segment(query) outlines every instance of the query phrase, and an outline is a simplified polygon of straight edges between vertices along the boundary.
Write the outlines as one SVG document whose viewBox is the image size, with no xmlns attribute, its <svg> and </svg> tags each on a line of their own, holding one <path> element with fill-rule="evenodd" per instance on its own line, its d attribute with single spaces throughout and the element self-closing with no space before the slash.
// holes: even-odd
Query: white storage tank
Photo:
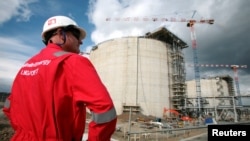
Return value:
<svg viewBox="0 0 250 141">
<path fill-rule="evenodd" d="M 122 114 L 125 110 L 128 112 L 131 108 L 133 112 L 140 112 L 145 115 L 151 115 L 159 117 L 163 117 L 163 111 L 164 107 L 171 108 L 171 102 L 170 104 L 172 93 L 171 86 L 173 82 L 172 77 L 173 66 L 171 53 L 173 47 L 165 42 L 151 38 L 139 37 L 124 37 L 106 41 L 94 46 L 90 53 L 90 59 L 107 88 L 110 93 L 115 105 L 118 115 Z"/>
<path fill-rule="evenodd" d="M 200 80 L 201 84 L 201 97 L 205 100 L 203 106 L 203 108 L 209 108 L 213 109 L 214 108 L 218 108 L 232 105 L 232 98 L 229 96 L 233 96 L 235 95 L 233 83 L 233 79 L 229 76 L 215 76 L 217 77 L 212 77 Z M 189 100 L 194 106 L 197 104 L 194 98 L 196 98 L 197 97 L 196 92 L 196 85 L 195 80 L 191 80 L 186 82 L 187 86 L 187 97 L 191 98 Z M 221 98 L 218 97 L 223 97 Z"/>
</svg>

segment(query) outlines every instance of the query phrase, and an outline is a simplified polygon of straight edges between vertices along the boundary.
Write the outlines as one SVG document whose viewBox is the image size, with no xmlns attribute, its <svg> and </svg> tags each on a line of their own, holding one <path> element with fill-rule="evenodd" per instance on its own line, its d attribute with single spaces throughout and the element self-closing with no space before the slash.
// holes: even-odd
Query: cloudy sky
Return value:
<svg viewBox="0 0 250 141">
<path fill-rule="evenodd" d="M 126 36 L 141 36 L 148 32 L 152 32 L 160 27 L 165 27 L 176 35 L 190 46 L 184 50 L 186 64 L 193 64 L 193 52 L 191 42 L 190 31 L 185 22 L 178 22 L 178 19 L 184 19 L 188 20 L 193 19 L 197 20 L 206 19 L 215 19 L 214 25 L 195 23 L 195 29 L 197 45 L 198 60 L 199 64 L 247 65 L 248 68 L 239 68 L 238 71 L 239 84 L 241 93 L 250 93 L 250 56 L 250 25 L 249 27 L 250 20 L 249 16 L 250 12 L 249 8 L 250 4 L 250 0 L 168 0 L 76 0 L 72 1 L 60 0 L 1 0 L 0 5 L 0 91 L 9 91 L 15 75 L 20 67 L 25 61 L 44 47 L 40 36 L 44 22 L 48 18 L 55 15 L 65 15 L 70 17 L 74 20 L 87 31 L 87 37 L 81 47 L 82 52 L 87 52 L 93 46 L 106 40 Z M 207 67 L 201 67 L 200 72 L 201 78 L 211 76 L 222 75 L 227 74 L 234 77 L 233 69 L 223 67 L 215 68 Z M 149 19 L 156 18 L 160 19 L 165 18 L 169 19 L 173 18 L 177 19 L 177 22 L 151 21 L 153 20 L 144 21 L 145 18 Z M 187 66 L 187 80 L 194 79 L 194 71 L 192 67 Z"/>
</svg>

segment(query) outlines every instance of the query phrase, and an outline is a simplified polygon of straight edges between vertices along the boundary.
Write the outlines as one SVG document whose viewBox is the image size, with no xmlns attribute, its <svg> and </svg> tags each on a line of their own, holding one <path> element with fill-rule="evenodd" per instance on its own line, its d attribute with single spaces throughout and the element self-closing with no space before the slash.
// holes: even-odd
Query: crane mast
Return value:
<svg viewBox="0 0 250 141">
<path fill-rule="evenodd" d="M 234 77 L 235 81 L 236 89 L 237 96 L 239 96 L 238 99 L 238 105 L 242 106 L 242 101 L 240 95 L 240 91 L 238 77 L 238 71 L 236 70 L 240 67 L 237 65 L 233 65 L 231 66 L 234 72 Z"/>
<path fill-rule="evenodd" d="M 199 67 L 197 66 L 198 62 L 197 50 L 197 46 L 196 37 L 194 29 L 194 22 L 190 21 L 187 25 L 189 28 L 190 26 L 191 36 L 192 43 L 193 55 L 193 61 L 195 65 L 194 66 L 195 81 L 196 87 L 196 93 L 197 97 L 196 101 L 198 109 L 197 114 L 198 114 L 197 116 L 199 117 L 201 113 L 201 103 L 200 101 L 201 97 L 201 93 L 200 78 Z"/>
<path fill-rule="evenodd" d="M 195 35 L 194 24 L 197 22 L 194 20 L 189 20 L 188 24 L 187 22 L 187 27 L 190 27 L 191 35 L 192 46 L 193 52 L 194 71 L 195 76 L 196 92 L 196 105 L 198 108 L 197 112 L 197 116 L 200 120 L 201 116 L 201 92 L 200 75 L 200 71 L 198 65 L 198 61 L 197 48 L 196 33 Z M 201 20 L 202 22 L 200 23 L 204 23 L 213 24 L 214 22 L 213 18 L 212 20 Z M 196 13 L 196 9 L 193 13 L 192 18 L 193 18 Z"/>
</svg>

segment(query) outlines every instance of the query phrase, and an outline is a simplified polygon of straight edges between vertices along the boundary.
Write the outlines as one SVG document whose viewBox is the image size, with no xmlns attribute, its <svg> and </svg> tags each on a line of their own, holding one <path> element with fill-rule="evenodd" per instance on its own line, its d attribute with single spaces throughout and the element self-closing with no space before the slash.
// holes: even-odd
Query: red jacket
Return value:
<svg viewBox="0 0 250 141">
<path fill-rule="evenodd" d="M 91 110 L 92 120 L 89 124 L 88 131 L 88 141 L 109 141 L 115 129 L 117 118 L 115 109 L 111 98 L 106 88 L 101 81 L 96 71 L 90 61 L 86 58 L 77 54 L 66 52 L 56 45 L 50 44 L 40 52 L 25 63 L 18 73 L 14 81 L 10 95 L 7 100 L 3 110 L 10 120 L 12 126 L 15 131 L 12 141 L 81 141 L 84 132 L 86 120 L 86 107 Z"/>
</svg>

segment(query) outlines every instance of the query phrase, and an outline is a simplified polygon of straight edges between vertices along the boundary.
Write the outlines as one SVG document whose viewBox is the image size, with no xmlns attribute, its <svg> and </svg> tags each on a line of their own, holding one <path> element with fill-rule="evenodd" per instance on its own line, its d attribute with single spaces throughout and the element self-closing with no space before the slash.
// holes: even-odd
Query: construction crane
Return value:
<svg viewBox="0 0 250 141">
<path fill-rule="evenodd" d="M 236 86 L 237 96 L 238 96 L 242 95 L 240 93 L 239 83 L 238 78 L 238 71 L 237 71 L 239 67 L 239 65 L 232 65 L 231 68 L 233 69 L 234 73 L 235 84 Z M 241 107 L 242 105 L 242 100 L 240 96 L 239 99 L 238 103 Z"/>
<path fill-rule="evenodd" d="M 242 106 L 242 101 L 240 92 L 239 83 L 238 72 L 238 68 L 247 68 L 247 65 L 231 65 L 225 64 L 227 65 L 221 64 L 198 64 L 198 63 L 194 65 L 189 64 L 188 66 L 197 67 L 195 68 L 204 67 L 216 67 L 216 68 L 220 67 L 224 67 L 233 69 L 234 73 L 234 77 L 235 83 L 236 91 L 238 98 L 238 105 L 241 106 Z"/>
<path fill-rule="evenodd" d="M 197 48 L 196 36 L 195 32 L 194 25 L 196 22 L 194 20 L 190 20 L 187 24 L 187 27 L 190 27 L 191 35 L 192 44 L 193 54 L 193 61 L 195 65 L 194 66 L 195 81 L 196 85 L 197 104 L 198 108 L 197 114 L 199 115 L 197 115 L 200 119 L 201 115 L 201 93 L 200 76 L 200 71 L 198 66 L 197 65 L 198 63 Z M 204 23 L 213 24 L 214 22 L 214 20 L 207 20 L 209 21 L 204 21 Z M 192 19 L 196 13 L 196 12 L 195 10 L 192 16 Z"/>
</svg>

